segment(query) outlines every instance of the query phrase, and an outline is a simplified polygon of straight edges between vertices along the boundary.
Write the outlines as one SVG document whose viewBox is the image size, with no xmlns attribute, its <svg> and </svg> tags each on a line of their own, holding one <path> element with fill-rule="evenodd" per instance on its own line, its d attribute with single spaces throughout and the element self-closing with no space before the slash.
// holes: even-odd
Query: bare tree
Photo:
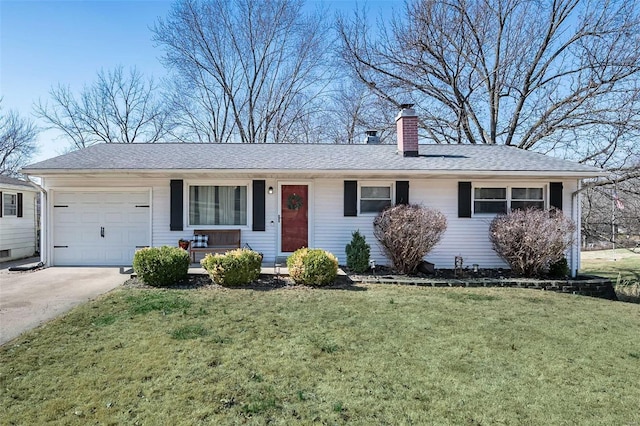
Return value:
<svg viewBox="0 0 640 426">
<path fill-rule="evenodd" d="M 0 175 L 16 175 L 21 167 L 25 165 L 36 151 L 36 145 L 35 143 L 38 132 L 37 128 L 32 121 L 21 117 L 16 111 L 10 110 L 6 113 L 2 108 L 2 98 L 0 98 Z"/>
<path fill-rule="evenodd" d="M 381 97 L 394 104 L 414 102 L 421 111 L 421 125 L 430 140 L 437 143 L 476 143 L 513 145 L 523 149 L 550 150 L 570 153 L 573 159 L 611 165 L 623 146 L 630 149 L 636 145 L 628 130 L 638 128 L 640 83 L 640 24 L 637 1 L 556 0 L 552 2 L 525 0 L 415 0 L 406 2 L 403 16 L 387 26 L 377 23 L 378 32 L 373 35 L 365 15 L 357 12 L 352 20 L 341 16 L 337 25 L 342 41 L 342 58 L 364 83 Z"/>
<path fill-rule="evenodd" d="M 395 143 L 395 130 L 394 115 L 396 110 L 391 108 L 378 97 L 371 93 L 363 83 L 347 75 L 337 82 L 329 93 L 329 101 L 323 108 L 321 118 L 324 125 L 321 129 L 323 134 L 322 139 L 329 142 L 339 144 L 352 144 L 363 143 L 366 138 L 366 132 L 372 130 L 376 131 L 381 143 Z"/>
<path fill-rule="evenodd" d="M 50 90 L 52 105 L 40 101 L 35 107 L 35 113 L 52 127 L 60 131 L 79 149 L 99 142 L 110 143 L 159 142 L 167 135 L 167 112 L 156 99 L 157 86 L 152 79 L 145 81 L 143 75 L 133 67 L 126 73 L 120 65 L 111 71 L 100 71 L 95 82 L 90 86 L 86 86 L 77 99 L 70 87 L 60 85 Z"/>
<path fill-rule="evenodd" d="M 640 244 L 640 177 L 628 179 L 618 183 L 605 185 L 594 185 L 587 187 L 582 196 L 582 227 L 583 245 L 588 248 L 610 248 L 614 243 L 619 247 L 634 247 Z"/>
<path fill-rule="evenodd" d="M 153 30 L 155 41 L 165 49 L 164 63 L 174 72 L 175 87 L 170 97 L 171 103 L 179 114 L 180 131 L 175 133 L 185 138 L 208 142 L 231 142 L 254 143 L 291 141 L 296 130 L 309 123 L 308 119 L 320 94 L 325 87 L 326 26 L 321 16 L 304 16 L 300 0 L 270 0 L 257 2 L 250 0 L 180 0 L 175 5 L 167 18 L 158 22 Z"/>
</svg>

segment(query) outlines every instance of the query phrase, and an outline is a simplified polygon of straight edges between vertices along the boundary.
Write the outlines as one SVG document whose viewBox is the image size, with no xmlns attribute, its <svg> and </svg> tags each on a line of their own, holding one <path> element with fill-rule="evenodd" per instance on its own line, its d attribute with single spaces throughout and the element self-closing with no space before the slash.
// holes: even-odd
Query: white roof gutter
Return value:
<svg viewBox="0 0 640 426">
<path fill-rule="evenodd" d="M 337 173 L 343 176 L 372 175 L 385 176 L 466 176 L 493 177 L 515 176 L 522 177 L 545 177 L 554 176 L 558 177 L 589 178 L 610 175 L 606 170 L 592 172 L 584 171 L 525 170 L 462 170 L 448 169 L 414 170 L 410 169 L 394 170 L 325 169 L 186 169 L 59 169 L 23 169 L 21 173 L 32 176 L 75 175 L 98 174 L 103 175 L 142 174 L 164 174 L 177 175 L 211 173 L 269 175 L 296 175 L 300 174 L 335 177 Z"/>
</svg>

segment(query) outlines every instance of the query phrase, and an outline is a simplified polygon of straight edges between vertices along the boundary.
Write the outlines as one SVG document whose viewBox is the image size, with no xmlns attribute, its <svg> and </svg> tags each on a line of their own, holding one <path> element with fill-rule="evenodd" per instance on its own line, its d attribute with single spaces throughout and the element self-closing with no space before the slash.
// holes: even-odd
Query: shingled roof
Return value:
<svg viewBox="0 0 640 426">
<path fill-rule="evenodd" d="M 3 175 L 0 175 L 0 186 L 6 186 L 23 187 L 26 189 L 36 190 L 36 187 L 31 183 L 20 179 L 7 176 Z"/>
<path fill-rule="evenodd" d="M 351 145 L 317 144 L 204 144 L 182 143 L 158 143 L 154 144 L 98 144 L 76 151 L 27 166 L 21 171 L 35 175 L 67 172 L 96 171 L 201 171 L 215 170 L 230 171 L 317 171 L 415 172 L 419 174 L 451 174 L 495 171 L 501 174 L 529 172 L 533 174 L 545 173 L 581 177 L 601 175 L 603 170 L 592 167 L 509 146 L 499 145 L 419 145 L 419 157 L 405 157 L 397 151 L 396 145 L 357 144 Z"/>
</svg>

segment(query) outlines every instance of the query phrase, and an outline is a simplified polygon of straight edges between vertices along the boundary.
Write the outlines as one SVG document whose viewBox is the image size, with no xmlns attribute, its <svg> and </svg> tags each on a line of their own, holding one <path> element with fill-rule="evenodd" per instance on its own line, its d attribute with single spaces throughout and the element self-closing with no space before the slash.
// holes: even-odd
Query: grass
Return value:
<svg viewBox="0 0 640 426">
<path fill-rule="evenodd" d="M 638 303 L 640 303 L 640 253 L 629 249 L 618 249 L 616 250 L 606 250 L 586 252 L 581 252 L 581 262 L 582 268 L 580 272 L 584 274 L 596 275 L 609 278 L 614 282 L 617 295 L 622 300 Z"/>
<path fill-rule="evenodd" d="M 640 313 L 637 306 L 592 298 L 518 289 L 473 289 L 370 285 L 346 290 L 279 289 L 274 291 L 121 289 L 78 308 L 0 348 L 0 424 L 267 424 L 638 424 L 640 392 Z"/>
</svg>

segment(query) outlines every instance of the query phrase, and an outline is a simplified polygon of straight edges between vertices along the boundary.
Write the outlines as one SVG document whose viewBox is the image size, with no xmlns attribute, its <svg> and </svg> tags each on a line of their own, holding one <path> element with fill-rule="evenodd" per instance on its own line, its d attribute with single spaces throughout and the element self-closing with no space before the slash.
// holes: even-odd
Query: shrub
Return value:
<svg viewBox="0 0 640 426">
<path fill-rule="evenodd" d="M 426 254 L 430 252 L 439 241 L 447 227 L 446 218 L 441 212 L 417 205 L 397 205 L 380 212 L 373 222 L 375 236 L 382 246 L 385 253 L 392 262 L 394 268 L 400 273 L 408 274 L 414 273 Z"/>
<path fill-rule="evenodd" d="M 258 253 L 252 250 L 243 248 L 229 251 L 225 254 L 207 254 L 201 261 L 201 265 L 208 273 L 214 283 L 225 286 L 237 286 L 246 285 L 256 280 L 260 274 L 262 260 L 262 256 Z"/>
<path fill-rule="evenodd" d="M 347 267 L 352 271 L 359 273 L 365 272 L 369 267 L 370 247 L 366 242 L 365 237 L 360 234 L 358 230 L 352 233 L 352 241 L 346 246 L 345 250 L 347 258 Z"/>
<path fill-rule="evenodd" d="M 553 264 L 561 260 L 572 241 L 572 236 L 575 229 L 574 223 L 558 211 L 549 211 L 534 209 L 514 210 L 506 215 L 496 216 L 490 224 L 490 239 L 494 249 L 499 256 L 506 261 L 515 273 L 527 277 L 542 275 Z"/>
<path fill-rule="evenodd" d="M 570 273 L 570 271 L 566 257 L 563 256 L 561 259 L 550 265 L 549 270 L 549 275 L 553 277 L 560 278 L 567 277 Z"/>
<path fill-rule="evenodd" d="M 148 285 L 155 286 L 170 286 L 182 281 L 187 277 L 190 260 L 188 252 L 177 247 L 163 246 L 161 247 L 150 247 L 141 249 L 135 252 L 133 263 L 133 268 L 139 279 Z"/>
<path fill-rule="evenodd" d="M 322 286 L 330 284 L 337 278 L 338 262 L 336 257 L 329 252 L 319 249 L 313 249 L 303 248 L 296 251 L 287 258 L 287 265 L 290 276 L 296 283 L 315 286 Z"/>
</svg>

